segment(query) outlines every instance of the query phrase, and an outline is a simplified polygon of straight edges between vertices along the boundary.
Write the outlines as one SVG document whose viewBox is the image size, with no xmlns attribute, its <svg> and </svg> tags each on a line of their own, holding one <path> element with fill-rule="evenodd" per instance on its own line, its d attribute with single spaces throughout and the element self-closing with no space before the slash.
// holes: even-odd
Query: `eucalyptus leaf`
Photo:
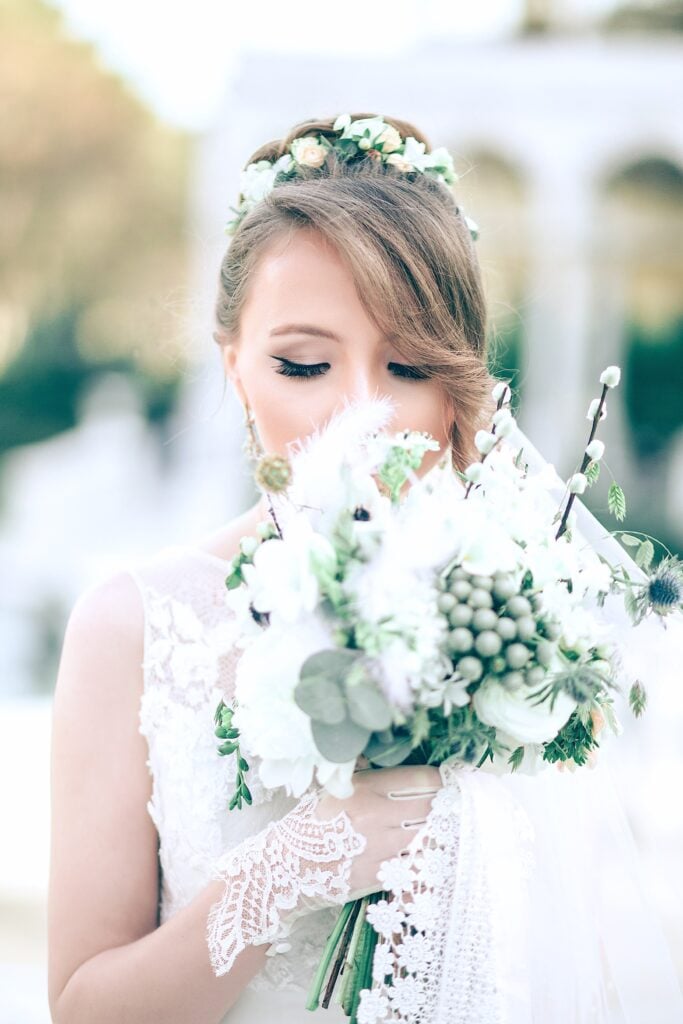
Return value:
<svg viewBox="0 0 683 1024">
<path fill-rule="evenodd" d="M 365 676 L 348 683 L 345 689 L 350 718 L 357 724 L 372 731 L 385 729 L 390 726 L 392 719 L 391 709 L 385 697 L 371 678 Z"/>
<path fill-rule="evenodd" d="M 331 762 L 342 763 L 351 760 L 361 754 L 370 736 L 370 731 L 358 725 L 349 718 L 345 718 L 342 722 L 334 725 L 313 719 L 311 724 L 314 741 L 320 753 Z"/>
<path fill-rule="evenodd" d="M 294 698 L 296 703 L 311 719 L 333 725 L 340 723 L 346 718 L 346 707 L 344 697 L 339 687 L 335 681 L 323 675 L 309 676 L 301 678 L 294 691 Z"/>
<path fill-rule="evenodd" d="M 413 738 L 409 735 L 392 736 L 390 740 L 374 734 L 363 752 L 370 762 L 381 767 L 393 767 L 402 763 L 414 748 Z"/>
</svg>

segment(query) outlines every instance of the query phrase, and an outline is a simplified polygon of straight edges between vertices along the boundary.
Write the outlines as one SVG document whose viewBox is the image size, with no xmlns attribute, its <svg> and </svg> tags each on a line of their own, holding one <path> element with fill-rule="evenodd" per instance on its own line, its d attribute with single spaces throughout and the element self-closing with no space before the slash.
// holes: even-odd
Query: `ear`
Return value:
<svg viewBox="0 0 683 1024">
<path fill-rule="evenodd" d="M 243 387 L 239 373 L 238 366 L 238 351 L 236 346 L 230 342 L 222 346 L 222 356 L 224 367 L 226 377 L 230 379 L 240 402 L 244 407 L 247 403 L 246 394 Z"/>
</svg>

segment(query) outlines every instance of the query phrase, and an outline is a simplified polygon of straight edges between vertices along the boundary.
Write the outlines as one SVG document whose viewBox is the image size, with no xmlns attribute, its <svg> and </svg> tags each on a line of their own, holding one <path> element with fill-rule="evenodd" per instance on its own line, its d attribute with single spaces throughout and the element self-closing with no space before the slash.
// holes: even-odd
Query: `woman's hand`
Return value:
<svg viewBox="0 0 683 1024">
<path fill-rule="evenodd" d="M 331 818 L 343 810 L 349 817 L 354 829 L 366 838 L 365 850 L 353 856 L 349 880 L 352 898 L 378 891 L 379 883 L 377 873 L 382 861 L 395 857 L 408 846 L 417 829 L 423 824 L 430 810 L 433 798 L 443 784 L 439 769 L 429 765 L 404 765 L 391 768 L 366 769 L 353 773 L 354 793 L 343 801 L 326 793 L 321 794 L 314 816 L 324 820 Z"/>
</svg>

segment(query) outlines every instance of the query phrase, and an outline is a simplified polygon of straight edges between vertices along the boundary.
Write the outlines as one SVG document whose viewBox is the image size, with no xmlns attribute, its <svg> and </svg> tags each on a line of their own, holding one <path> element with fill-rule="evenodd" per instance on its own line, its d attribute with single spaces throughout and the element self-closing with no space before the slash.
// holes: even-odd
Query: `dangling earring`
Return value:
<svg viewBox="0 0 683 1024">
<path fill-rule="evenodd" d="M 286 492 L 292 478 L 292 468 L 288 459 L 276 454 L 267 454 L 260 440 L 251 408 L 247 400 L 244 405 L 245 419 L 245 424 L 247 432 L 243 446 L 243 450 L 248 457 L 254 461 L 254 480 L 258 487 L 265 493 L 269 511 L 278 535 L 282 538 L 282 532 L 273 505 L 272 494 Z"/>
<path fill-rule="evenodd" d="M 243 450 L 249 458 L 258 463 L 265 454 L 265 451 L 258 435 L 255 420 L 250 406 L 247 400 L 244 407 L 245 417 L 245 424 L 247 432 L 243 445 Z"/>
</svg>

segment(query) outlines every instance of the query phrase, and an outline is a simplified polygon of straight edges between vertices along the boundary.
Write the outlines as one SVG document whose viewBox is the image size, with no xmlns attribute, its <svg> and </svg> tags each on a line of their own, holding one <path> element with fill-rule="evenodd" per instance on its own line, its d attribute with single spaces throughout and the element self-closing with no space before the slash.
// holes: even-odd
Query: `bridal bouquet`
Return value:
<svg viewBox="0 0 683 1024">
<path fill-rule="evenodd" d="M 382 430 L 393 409 L 383 398 L 347 407 L 287 459 L 265 455 L 256 473 L 271 502 L 272 522 L 260 525 L 258 538 L 243 538 L 226 583 L 242 654 L 236 670 L 234 702 L 220 703 L 214 715 L 220 753 L 238 755 L 232 810 L 252 801 L 246 777 L 253 757 L 262 783 L 300 797 L 314 780 L 338 797 L 350 796 L 359 759 L 371 766 L 426 763 L 503 772 L 535 772 L 554 764 L 572 769 L 594 763 L 603 726 L 620 733 L 613 697 L 621 678 L 619 651 L 604 606 L 608 595 L 621 594 L 635 626 L 646 614 L 665 616 L 682 605 L 683 565 L 669 553 L 654 567 L 653 539 L 620 533 L 621 542 L 632 549 L 645 579 L 636 579 L 598 554 L 577 531 L 572 503 L 597 480 L 605 444 L 594 438 L 609 389 L 619 383 L 619 368 L 609 366 L 601 376 L 602 394 L 590 407 L 591 433 L 578 470 L 567 483 L 565 500 L 558 509 L 549 492 L 552 465 L 535 474 L 507 439 L 514 429 L 507 384 L 499 383 L 492 394 L 498 405 L 490 429 L 475 435 L 480 460 L 457 473 L 447 452 L 429 471 L 417 476 L 426 453 L 440 448 L 430 435 L 408 429 L 392 436 Z M 408 1019 L 424 997 L 419 980 L 429 971 L 429 925 L 420 919 L 416 872 L 423 888 L 447 868 L 431 842 L 421 845 L 422 862 L 386 861 L 379 876 L 385 891 L 344 906 L 310 993 L 309 1009 L 328 1004 L 339 977 L 337 996 L 351 1020 Z M 618 521 L 625 517 L 625 495 L 613 481 L 607 505 Z M 639 680 L 630 680 L 629 703 L 636 716 L 645 708 L 646 693 Z M 401 916 L 399 894 L 409 889 L 413 894 Z"/>
</svg>

